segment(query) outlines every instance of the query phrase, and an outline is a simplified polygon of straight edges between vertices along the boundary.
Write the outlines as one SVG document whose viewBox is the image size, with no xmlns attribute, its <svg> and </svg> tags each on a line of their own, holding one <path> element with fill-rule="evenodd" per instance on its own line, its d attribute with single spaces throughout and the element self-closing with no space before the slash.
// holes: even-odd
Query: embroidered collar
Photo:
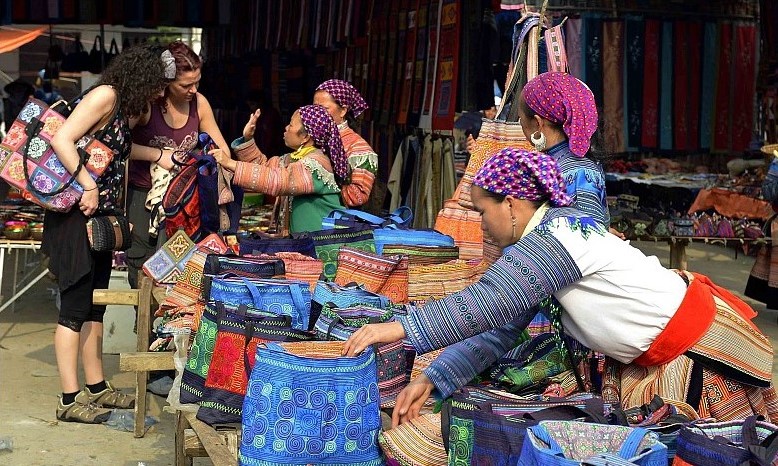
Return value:
<svg viewBox="0 0 778 466">
<path fill-rule="evenodd" d="M 550 202 L 544 202 L 536 211 L 530 219 L 524 230 L 520 237 L 522 238 L 534 230 L 541 222 L 545 216 L 550 206 Z"/>
<path fill-rule="evenodd" d="M 345 120 L 339 124 L 337 124 L 337 127 L 339 131 L 342 131 L 348 128 L 349 128 L 348 122 L 349 121 Z"/>
<path fill-rule="evenodd" d="M 315 146 L 311 145 L 309 146 L 302 147 L 290 154 L 290 158 L 295 161 L 301 160 L 302 159 L 315 150 Z"/>
</svg>

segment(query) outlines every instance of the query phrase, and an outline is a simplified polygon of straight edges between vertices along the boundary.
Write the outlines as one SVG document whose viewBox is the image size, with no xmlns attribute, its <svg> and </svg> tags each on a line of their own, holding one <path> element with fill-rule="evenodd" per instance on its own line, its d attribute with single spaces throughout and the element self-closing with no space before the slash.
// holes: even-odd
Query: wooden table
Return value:
<svg viewBox="0 0 778 466">
<path fill-rule="evenodd" d="M 771 243 L 771 239 L 767 237 L 753 239 L 751 238 L 738 238 L 704 237 L 672 236 L 661 236 L 646 235 L 630 239 L 636 241 L 642 241 L 667 242 L 670 247 L 670 268 L 682 270 L 686 270 L 688 265 L 686 248 L 690 243 L 695 242 L 710 244 L 720 244 L 725 246 L 732 245 L 752 245 L 767 244 Z"/>
</svg>

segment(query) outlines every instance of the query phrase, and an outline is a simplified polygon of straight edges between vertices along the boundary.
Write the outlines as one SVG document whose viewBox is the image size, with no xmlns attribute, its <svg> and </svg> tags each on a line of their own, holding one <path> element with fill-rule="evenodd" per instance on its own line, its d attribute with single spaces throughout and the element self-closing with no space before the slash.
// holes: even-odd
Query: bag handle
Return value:
<svg viewBox="0 0 778 466">
<path fill-rule="evenodd" d="M 290 293 L 298 315 L 300 316 L 300 321 L 301 325 L 303 321 L 303 315 L 306 311 L 306 309 L 310 306 L 306 306 L 305 301 L 303 298 L 301 290 L 301 285 L 293 283 L 286 284 L 289 288 Z M 310 320 L 310 314 L 309 317 Z"/>
<path fill-rule="evenodd" d="M 255 308 L 259 309 L 261 305 L 262 297 L 257 286 L 253 283 L 244 277 L 239 277 L 244 285 L 249 291 L 252 297 L 252 301 Z"/>
<path fill-rule="evenodd" d="M 776 457 L 778 454 L 778 429 L 763 440 L 759 445 L 749 445 L 747 449 L 759 466 L 772 466 Z"/>
<path fill-rule="evenodd" d="M 523 418 L 525 419 L 538 421 L 547 420 L 574 420 L 584 418 L 586 422 L 592 422 L 600 424 L 608 424 L 608 419 L 603 415 L 587 409 L 582 409 L 573 405 L 560 405 L 543 409 L 530 413 L 524 413 Z"/>
<path fill-rule="evenodd" d="M 620 449 L 618 455 L 622 458 L 626 459 L 634 456 L 638 453 L 638 449 L 644 437 L 649 433 L 646 429 L 639 427 L 634 427 L 629 435 L 625 440 Z"/>
<path fill-rule="evenodd" d="M 527 428 L 528 432 L 535 436 L 542 441 L 548 445 L 547 449 L 555 456 L 563 456 L 563 451 L 561 447 L 550 435 L 546 428 L 541 425 L 538 425 Z"/>
</svg>

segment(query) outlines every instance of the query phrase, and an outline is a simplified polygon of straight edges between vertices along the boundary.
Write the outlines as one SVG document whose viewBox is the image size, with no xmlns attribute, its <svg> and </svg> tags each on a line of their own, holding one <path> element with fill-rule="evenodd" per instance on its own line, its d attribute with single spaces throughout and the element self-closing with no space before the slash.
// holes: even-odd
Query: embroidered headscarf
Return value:
<svg viewBox="0 0 778 466">
<path fill-rule="evenodd" d="M 493 193 L 534 201 L 549 198 L 551 204 L 558 207 L 571 205 L 572 201 L 566 192 L 564 180 L 554 158 L 548 154 L 516 148 L 505 148 L 490 157 L 474 176 L 473 184 Z"/>
<path fill-rule="evenodd" d="M 335 175 L 341 180 L 347 180 L 350 174 L 350 169 L 337 125 L 336 125 L 324 106 L 312 104 L 303 106 L 298 109 L 304 128 L 311 137 L 316 145 L 321 148 L 326 155 L 328 155 L 332 163 Z"/>
<path fill-rule="evenodd" d="M 547 72 L 539 75 L 528 82 L 523 89 L 524 98 L 527 104 L 535 113 L 557 125 L 562 125 L 563 130 L 568 137 L 570 150 L 577 156 L 584 157 L 589 150 L 591 137 L 597 129 L 598 121 L 598 114 L 593 93 L 586 84 L 569 74 L 560 72 Z"/>
<path fill-rule="evenodd" d="M 361 94 L 348 82 L 336 79 L 331 79 L 324 82 L 317 87 L 317 91 L 322 90 L 327 92 L 331 95 L 338 105 L 342 107 L 346 107 L 351 111 L 355 118 L 369 108 Z"/>
</svg>

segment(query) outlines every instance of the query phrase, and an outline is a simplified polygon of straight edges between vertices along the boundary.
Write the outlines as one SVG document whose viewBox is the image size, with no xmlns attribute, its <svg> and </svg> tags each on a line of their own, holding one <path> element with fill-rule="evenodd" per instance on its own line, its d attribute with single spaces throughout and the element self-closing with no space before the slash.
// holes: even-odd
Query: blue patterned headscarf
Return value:
<svg viewBox="0 0 778 466">
<path fill-rule="evenodd" d="M 474 176 L 473 184 L 493 193 L 533 201 L 549 198 L 551 204 L 558 207 L 571 205 L 571 198 L 567 195 L 564 181 L 555 159 L 548 154 L 516 148 L 505 148 L 490 157 Z"/>
<path fill-rule="evenodd" d="M 320 105 L 314 104 L 312 105 L 306 105 L 298 109 L 305 130 L 312 138 L 317 147 L 320 147 L 325 154 L 329 156 L 333 166 L 333 170 L 336 176 L 341 180 L 347 180 L 350 175 L 350 169 L 337 125 L 324 107 Z"/>
</svg>

